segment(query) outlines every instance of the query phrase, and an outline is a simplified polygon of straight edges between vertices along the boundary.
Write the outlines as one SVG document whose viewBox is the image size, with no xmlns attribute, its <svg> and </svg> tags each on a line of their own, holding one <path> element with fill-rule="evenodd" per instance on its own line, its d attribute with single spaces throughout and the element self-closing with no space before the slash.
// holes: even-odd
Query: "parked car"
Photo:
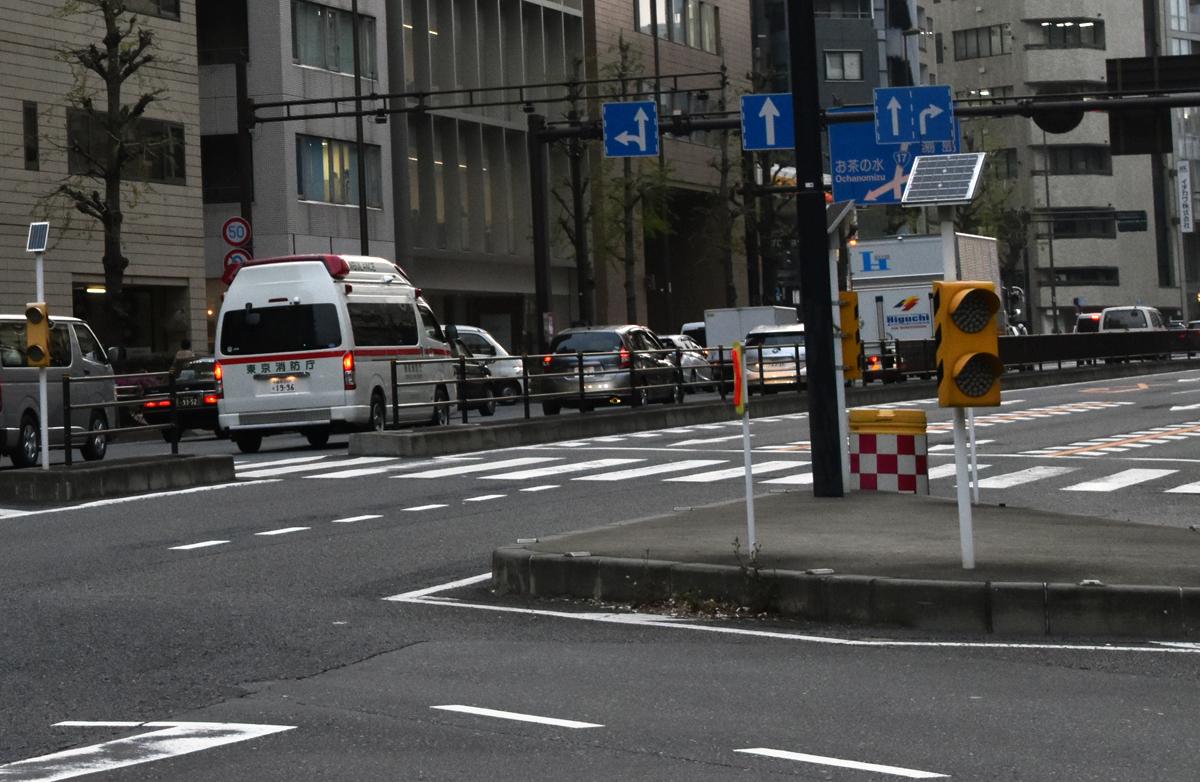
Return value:
<svg viewBox="0 0 1200 782">
<path fill-rule="evenodd" d="M 712 370 L 705 349 L 690 337 L 682 334 L 676 335 L 660 335 L 660 339 L 666 347 L 679 350 L 680 365 L 683 371 L 683 381 L 688 384 L 685 391 L 692 392 L 700 390 L 702 384 L 709 383 L 712 378 Z"/>
<path fill-rule="evenodd" d="M 1072 333 L 1098 333 L 1100 329 L 1101 312 L 1091 312 L 1089 313 L 1078 313 Z"/>
<path fill-rule="evenodd" d="M 86 323 L 76 318 L 52 315 L 50 333 L 50 365 L 47 371 L 48 436 L 51 448 L 64 444 L 63 375 L 78 379 L 71 382 L 70 430 L 75 434 L 91 432 L 87 439 L 74 441 L 85 461 L 101 460 L 107 452 L 108 436 L 104 433 L 117 422 L 115 403 L 116 392 L 107 353 Z M 3 393 L 0 409 L 0 452 L 9 456 L 16 467 L 28 467 L 39 463 L 41 454 L 38 368 L 26 366 L 26 322 L 23 315 L 0 315 L 0 387 Z"/>
<path fill-rule="evenodd" d="M 804 324 L 755 327 L 746 337 L 745 363 L 747 368 L 750 389 L 764 388 L 772 390 L 802 382 L 806 375 L 806 357 Z M 797 366 L 800 371 L 797 379 Z"/>
<path fill-rule="evenodd" d="M 149 392 L 153 397 L 142 404 L 141 410 L 143 417 L 148 424 L 169 424 L 175 419 L 181 434 L 186 430 L 208 430 L 218 437 L 227 436 L 227 432 L 220 427 L 218 416 L 218 391 L 215 369 L 216 360 L 210 356 L 189 360 L 173 370 L 175 377 L 176 409 L 173 413 L 167 386 L 162 386 Z M 162 429 L 163 439 L 170 441 L 174 435 L 173 429 Z"/>
<path fill-rule="evenodd" d="M 510 405 L 515 403 L 522 393 L 523 362 L 521 358 L 512 356 L 494 336 L 482 328 L 473 326 L 456 325 L 459 338 L 475 357 L 481 358 L 489 370 L 495 395 L 501 404 Z"/>
<path fill-rule="evenodd" d="M 476 357 L 461 338 L 453 337 L 455 327 L 448 327 L 451 353 L 454 358 L 462 358 L 461 366 L 463 371 L 462 387 L 459 393 L 458 410 L 462 410 L 464 405 L 486 417 L 494 415 L 497 405 L 492 376 L 489 367 Z M 455 366 L 455 379 L 458 377 L 459 365 Z"/>
<path fill-rule="evenodd" d="M 560 396 L 541 399 L 545 415 L 557 415 L 563 407 L 581 407 L 586 410 L 602 404 L 640 406 L 655 400 L 667 403 L 684 401 L 682 388 L 676 383 L 677 369 L 674 363 L 674 350 L 668 350 L 650 329 L 635 325 L 572 328 L 561 332 L 554 337 L 534 385 L 535 394 L 555 394 Z"/>
<path fill-rule="evenodd" d="M 1162 330 L 1166 328 L 1164 320 L 1160 312 L 1152 307 L 1137 305 L 1104 308 L 1101 313 L 1099 331 L 1103 332 L 1114 331 L 1145 331 Z"/>
<path fill-rule="evenodd" d="M 1200 320 L 1193 320 L 1188 322 L 1187 326 L 1188 330 L 1200 330 Z"/>
</svg>

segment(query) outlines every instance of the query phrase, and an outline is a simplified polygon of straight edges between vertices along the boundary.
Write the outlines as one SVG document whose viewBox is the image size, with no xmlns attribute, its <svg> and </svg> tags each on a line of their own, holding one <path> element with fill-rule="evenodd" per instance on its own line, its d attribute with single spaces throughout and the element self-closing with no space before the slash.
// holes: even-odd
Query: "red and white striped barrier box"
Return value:
<svg viewBox="0 0 1200 782">
<path fill-rule="evenodd" d="M 925 494 L 929 493 L 926 421 L 924 412 L 916 410 L 888 410 L 861 409 L 850 411 L 850 459 L 851 490 Z"/>
</svg>

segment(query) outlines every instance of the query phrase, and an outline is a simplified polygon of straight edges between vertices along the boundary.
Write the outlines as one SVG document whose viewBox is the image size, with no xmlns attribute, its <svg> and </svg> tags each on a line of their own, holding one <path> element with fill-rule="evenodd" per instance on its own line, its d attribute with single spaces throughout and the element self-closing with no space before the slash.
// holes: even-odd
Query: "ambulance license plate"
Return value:
<svg viewBox="0 0 1200 782">
<path fill-rule="evenodd" d="M 272 392 L 279 393 L 294 392 L 296 389 L 294 382 L 274 382 L 271 387 Z"/>
</svg>

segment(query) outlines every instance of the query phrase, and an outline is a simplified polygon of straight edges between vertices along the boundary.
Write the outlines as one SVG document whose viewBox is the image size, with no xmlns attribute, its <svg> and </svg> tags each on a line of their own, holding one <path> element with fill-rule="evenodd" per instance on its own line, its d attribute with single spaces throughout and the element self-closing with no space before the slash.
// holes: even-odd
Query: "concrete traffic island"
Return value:
<svg viewBox="0 0 1200 782">
<path fill-rule="evenodd" d="M 884 625 L 950 633 L 1165 639 L 1200 639 L 1200 534 L 1192 530 L 1143 525 L 990 505 L 974 507 L 976 570 L 961 569 L 955 502 L 911 495 L 856 493 L 841 499 L 820 499 L 800 491 L 756 497 L 760 550 L 756 564 L 734 540 L 745 542 L 744 505 L 740 502 L 697 508 L 498 549 L 493 554 L 492 585 L 500 593 L 646 604 L 672 599 L 716 600 L 783 615 L 833 623 Z"/>
<path fill-rule="evenodd" d="M 32 506 L 120 497 L 156 491 L 180 489 L 235 481 L 233 457 L 229 455 L 181 455 L 160 457 L 122 459 L 76 464 L 71 467 L 56 465 L 47 470 L 33 468 L 0 472 L 0 503 Z"/>
</svg>

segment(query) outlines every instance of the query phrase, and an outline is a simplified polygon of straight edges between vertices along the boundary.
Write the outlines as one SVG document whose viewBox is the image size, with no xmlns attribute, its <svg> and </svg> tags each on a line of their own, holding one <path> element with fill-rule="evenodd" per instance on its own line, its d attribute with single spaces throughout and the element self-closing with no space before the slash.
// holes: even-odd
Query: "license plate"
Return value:
<svg viewBox="0 0 1200 782">
<path fill-rule="evenodd" d="M 182 396 L 177 399 L 178 408 L 195 408 L 199 407 L 200 398 L 193 396 Z"/>
<path fill-rule="evenodd" d="M 293 392 L 296 390 L 295 383 L 291 382 L 276 382 L 271 385 L 272 392 L 277 393 Z"/>
</svg>

